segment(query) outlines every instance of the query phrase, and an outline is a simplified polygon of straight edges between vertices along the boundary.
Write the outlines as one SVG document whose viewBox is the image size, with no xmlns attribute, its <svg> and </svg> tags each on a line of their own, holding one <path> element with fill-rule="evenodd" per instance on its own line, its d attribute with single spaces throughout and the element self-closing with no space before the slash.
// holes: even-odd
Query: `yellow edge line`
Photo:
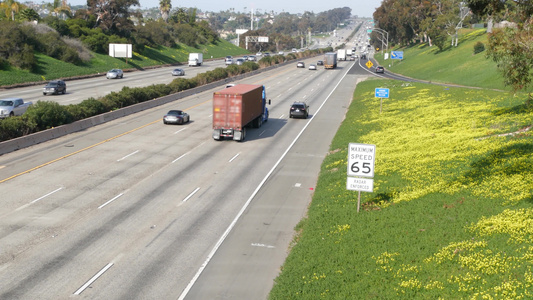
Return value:
<svg viewBox="0 0 533 300">
<path fill-rule="evenodd" d="M 102 144 L 123 136 L 143 128 L 161 121 L 161 119 L 157 119 L 159 120 L 154 121 L 131 130 L 110 138 L 100 142 L 74 152 L 58 158 L 40 165 L 20 173 L 14 175 L 5 179 L 1 180 L 0 179 L 0 183 L 3 183 L 7 181 L 28 173 L 30 172 L 51 164 L 58 161 L 74 155 L 89 149 L 93 148 Z M 211 101 L 212 100 L 206 101 L 193 106 L 185 110 L 189 110 L 191 109 Z"/>
</svg>

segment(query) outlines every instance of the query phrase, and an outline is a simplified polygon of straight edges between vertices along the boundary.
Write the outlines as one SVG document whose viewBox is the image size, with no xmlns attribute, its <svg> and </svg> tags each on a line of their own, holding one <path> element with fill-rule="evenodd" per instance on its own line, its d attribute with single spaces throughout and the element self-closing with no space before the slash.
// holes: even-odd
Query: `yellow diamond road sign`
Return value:
<svg viewBox="0 0 533 300">
<path fill-rule="evenodd" d="M 367 67 L 370 68 L 373 66 L 373 63 L 369 60 L 366 64 Z"/>
</svg>

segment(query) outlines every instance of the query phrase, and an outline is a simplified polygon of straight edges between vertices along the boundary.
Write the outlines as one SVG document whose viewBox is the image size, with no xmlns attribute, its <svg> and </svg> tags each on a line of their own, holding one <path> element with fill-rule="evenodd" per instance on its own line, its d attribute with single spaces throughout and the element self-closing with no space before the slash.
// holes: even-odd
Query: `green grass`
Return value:
<svg viewBox="0 0 533 300">
<path fill-rule="evenodd" d="M 202 45 L 198 48 L 189 47 L 185 45 L 180 45 L 175 48 L 162 47 L 154 48 L 147 47 L 143 54 L 135 53 L 131 59 L 119 58 L 115 58 L 105 55 L 93 53 L 93 57 L 90 62 L 82 65 L 75 65 L 68 63 L 37 53 L 35 55 L 38 62 L 37 70 L 29 71 L 12 68 L 8 70 L 0 70 L 0 86 L 10 85 L 28 82 L 33 82 L 46 81 L 61 78 L 66 78 L 107 72 L 110 68 L 133 69 L 141 69 L 152 66 L 183 63 L 187 61 L 189 52 L 200 52 L 204 53 L 204 59 L 219 58 L 229 55 L 240 55 L 249 53 L 247 50 L 237 47 L 226 41 L 222 40 L 216 44 Z"/>
<path fill-rule="evenodd" d="M 374 56 L 378 62 L 392 72 L 399 73 L 410 77 L 434 82 L 438 82 L 468 86 L 496 89 L 509 90 L 509 88 L 504 86 L 501 74 L 497 72 L 496 63 L 486 57 L 486 50 L 480 53 L 474 55 L 474 44 L 479 41 L 484 43 L 487 48 L 487 37 L 485 29 L 471 29 L 461 31 L 459 43 L 457 47 L 452 47 L 448 45 L 441 51 L 435 46 L 429 47 L 427 43 L 414 45 L 410 47 L 393 49 L 397 51 L 404 51 L 404 60 L 383 60 L 383 55 L 381 52 Z"/>
<path fill-rule="evenodd" d="M 533 111 L 524 108 L 525 95 L 514 96 L 507 92 L 448 87 L 383 80 L 370 80 L 359 84 L 346 117 L 332 142 L 330 154 L 324 160 L 315 192 L 306 218 L 295 229 L 300 233 L 295 239 L 290 253 L 268 299 L 531 299 L 533 295 L 533 138 L 531 132 L 510 136 L 497 136 L 533 124 Z M 357 214 L 357 192 L 346 190 L 348 143 L 376 144 L 376 161 L 373 193 L 362 193 L 362 210 Z M 382 114 L 373 92 L 376 87 L 390 87 L 391 99 L 384 99 Z"/>
</svg>

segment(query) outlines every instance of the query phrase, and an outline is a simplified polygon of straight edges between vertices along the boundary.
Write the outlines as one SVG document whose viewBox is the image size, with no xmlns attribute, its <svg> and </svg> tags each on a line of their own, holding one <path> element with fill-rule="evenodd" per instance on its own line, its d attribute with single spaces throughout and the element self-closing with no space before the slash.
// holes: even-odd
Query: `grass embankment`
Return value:
<svg viewBox="0 0 533 300">
<path fill-rule="evenodd" d="M 524 108 L 525 96 L 515 96 L 508 92 L 447 87 L 385 80 L 369 80 L 358 85 L 348 113 L 332 143 L 330 154 L 325 158 L 308 215 L 295 229 L 300 231 L 270 295 L 271 299 L 533 299 L 533 137 L 531 131 L 508 135 L 533 124 L 533 111 Z M 357 192 L 346 190 L 347 164 L 348 143 L 376 144 L 374 193 L 362 193 L 362 210 L 357 214 Z M 373 92 L 376 87 L 390 87 L 391 99 L 384 99 L 382 114 Z M 431 59 L 441 60 L 442 53 L 426 52 L 415 64 L 431 65 Z M 469 60 L 458 55 L 452 55 L 457 60 Z"/>
<path fill-rule="evenodd" d="M 54 79 L 71 77 L 94 74 L 104 73 L 113 68 L 128 69 L 140 69 L 152 66 L 185 63 L 188 59 L 188 54 L 192 52 L 200 52 L 204 53 L 204 59 L 217 58 L 223 57 L 227 55 L 240 55 L 248 53 L 247 50 L 237 47 L 229 42 L 222 40 L 217 45 L 213 44 L 196 48 L 191 47 L 181 44 L 176 48 L 161 47 L 157 48 L 147 48 L 143 54 L 133 53 L 133 57 L 127 60 L 124 58 L 114 58 L 107 55 L 93 53 L 93 57 L 89 62 L 82 65 L 75 65 L 68 63 L 37 53 L 35 54 L 38 61 L 38 68 L 32 72 L 13 68 L 9 70 L 0 70 L 0 86 L 12 85 L 20 83 L 46 81 Z"/>
<path fill-rule="evenodd" d="M 485 29 L 467 29 L 460 31 L 458 47 L 453 47 L 448 45 L 441 51 L 435 46 L 431 47 L 426 43 L 404 48 L 397 48 L 393 50 L 404 52 L 404 60 L 383 60 L 383 55 L 381 52 L 374 54 L 375 59 L 388 70 L 414 78 L 430 81 L 467 86 L 506 90 L 510 89 L 504 86 L 502 75 L 498 73 L 496 63 L 486 57 L 486 50 L 474 55 L 474 44 L 479 41 L 487 47 L 487 35 Z"/>
</svg>

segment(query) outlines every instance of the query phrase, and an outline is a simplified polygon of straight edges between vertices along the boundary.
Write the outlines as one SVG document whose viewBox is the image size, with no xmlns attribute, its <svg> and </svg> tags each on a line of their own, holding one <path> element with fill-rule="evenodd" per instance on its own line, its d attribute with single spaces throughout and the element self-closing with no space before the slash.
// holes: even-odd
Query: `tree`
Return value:
<svg viewBox="0 0 533 300">
<path fill-rule="evenodd" d="M 533 78 L 533 2 L 526 0 L 509 0 L 504 3 L 500 0 L 467 0 L 468 5 L 475 14 L 488 16 L 499 15 L 503 15 L 509 20 L 515 22 L 516 25 L 505 28 L 495 29 L 489 36 L 487 56 L 493 59 L 497 64 L 499 70 L 503 75 L 505 84 L 512 87 L 515 91 L 525 89 L 531 86 Z M 528 101 L 532 100 L 531 94 Z"/>
<path fill-rule="evenodd" d="M 15 19 L 15 13 L 17 13 L 19 12 L 20 4 L 17 2 L 13 0 L 7 0 L 1 3 L 0 4 L 0 9 L 3 9 L 5 12 L 6 18 L 11 19 L 13 22 Z"/>
<path fill-rule="evenodd" d="M 160 0 L 159 4 L 161 5 L 159 7 L 163 20 L 168 23 L 169 13 L 172 7 L 171 0 Z"/>
<path fill-rule="evenodd" d="M 20 11 L 20 17 L 22 20 L 31 21 L 41 20 L 39 15 L 34 9 L 30 8 L 26 8 Z"/>
<path fill-rule="evenodd" d="M 140 6 L 139 1 L 137 0 L 87 0 L 88 12 L 97 15 L 96 26 L 100 27 L 103 31 L 120 35 L 125 37 L 129 36 L 134 27 L 133 23 L 130 19 L 131 14 L 129 10 L 130 6 Z"/>
</svg>

